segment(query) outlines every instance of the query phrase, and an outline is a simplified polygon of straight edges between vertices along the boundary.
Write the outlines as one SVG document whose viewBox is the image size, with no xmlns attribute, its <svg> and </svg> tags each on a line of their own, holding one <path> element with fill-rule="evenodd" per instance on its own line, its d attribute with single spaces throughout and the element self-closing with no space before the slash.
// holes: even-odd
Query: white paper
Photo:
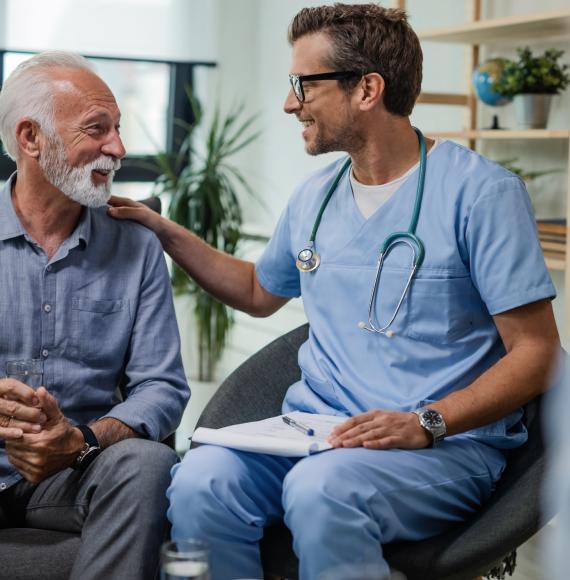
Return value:
<svg viewBox="0 0 570 580">
<path fill-rule="evenodd" d="M 332 447 L 327 440 L 333 428 L 347 420 L 345 416 L 319 415 L 296 411 L 286 414 L 291 418 L 314 430 L 314 435 L 309 436 L 286 424 L 282 419 L 283 415 L 259 421 L 239 424 L 219 429 L 199 428 L 195 430 L 191 440 L 197 443 L 204 443 L 223 446 L 239 450 L 276 455 L 294 457 L 305 456 L 327 450 Z"/>
</svg>

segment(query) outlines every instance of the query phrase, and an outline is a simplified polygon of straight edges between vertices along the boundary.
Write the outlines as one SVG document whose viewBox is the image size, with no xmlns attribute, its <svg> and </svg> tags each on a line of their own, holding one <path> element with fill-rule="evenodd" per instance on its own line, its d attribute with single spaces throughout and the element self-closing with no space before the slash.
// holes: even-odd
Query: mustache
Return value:
<svg viewBox="0 0 570 580">
<path fill-rule="evenodd" d="M 97 159 L 85 165 L 85 169 L 91 171 L 95 170 L 110 171 L 117 172 L 121 167 L 121 161 L 117 159 L 103 155 Z"/>
</svg>

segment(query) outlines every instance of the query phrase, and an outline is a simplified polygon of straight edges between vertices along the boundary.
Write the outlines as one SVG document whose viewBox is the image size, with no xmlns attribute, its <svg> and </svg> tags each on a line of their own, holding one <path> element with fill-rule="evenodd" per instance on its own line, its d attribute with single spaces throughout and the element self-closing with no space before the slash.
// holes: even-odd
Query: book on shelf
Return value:
<svg viewBox="0 0 570 580">
<path fill-rule="evenodd" d="M 567 230 L 567 224 L 565 219 L 541 219 L 537 220 L 538 235 L 545 234 L 551 234 L 566 236 Z"/>
<path fill-rule="evenodd" d="M 542 249 L 555 253 L 565 254 L 566 248 L 566 242 L 555 242 L 547 241 L 540 239 Z"/>
<path fill-rule="evenodd" d="M 565 235 L 555 234 L 547 234 L 539 233 L 539 238 L 541 242 L 543 241 L 548 242 L 552 242 L 564 244 L 566 243 L 566 237 Z"/>
</svg>

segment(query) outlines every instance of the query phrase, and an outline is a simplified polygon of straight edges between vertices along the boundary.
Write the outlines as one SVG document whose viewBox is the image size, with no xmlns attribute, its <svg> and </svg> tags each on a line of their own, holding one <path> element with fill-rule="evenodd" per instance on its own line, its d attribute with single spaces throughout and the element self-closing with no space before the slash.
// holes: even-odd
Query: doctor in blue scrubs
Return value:
<svg viewBox="0 0 570 580">
<path fill-rule="evenodd" d="M 115 198 L 111 216 L 139 220 L 156 232 L 167 252 L 203 287 L 225 303 L 256 316 L 269 316 L 293 297 L 302 296 L 311 334 L 298 353 L 303 378 L 289 388 L 282 409 L 347 416 L 347 420 L 333 432 L 331 451 L 301 459 L 252 454 L 209 445 L 190 451 L 173 471 L 169 513 L 173 538 L 198 537 L 210 544 L 213 579 L 262 578 L 259 544 L 265 526 L 283 519 L 293 534 L 302 579 L 311 580 L 345 565 L 373 571 L 377 579 L 390 573 L 380 546 L 396 540 L 418 540 L 436 535 L 473 514 L 489 497 L 504 468 L 506 451 L 526 443 L 521 406 L 547 388 L 547 379 L 559 342 L 550 302 L 555 294 L 537 239 L 532 210 L 522 181 L 495 163 L 453 142 L 427 139 L 410 125 L 409 116 L 420 91 L 423 59 L 419 42 L 402 11 L 376 5 L 333 5 L 300 10 L 288 29 L 292 48 L 291 87 L 283 109 L 300 120 L 306 152 L 313 155 L 339 150 L 348 154 L 307 178 L 293 194 L 261 259 L 255 265 L 215 251 L 191 233 L 129 200 Z M 383 268 L 376 273 L 380 250 Z"/>
</svg>

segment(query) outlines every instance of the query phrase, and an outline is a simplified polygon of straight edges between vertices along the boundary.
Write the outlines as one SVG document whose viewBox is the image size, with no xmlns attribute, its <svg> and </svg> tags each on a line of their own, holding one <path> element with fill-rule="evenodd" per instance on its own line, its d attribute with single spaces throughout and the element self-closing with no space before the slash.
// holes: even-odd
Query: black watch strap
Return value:
<svg viewBox="0 0 570 580">
<path fill-rule="evenodd" d="M 101 452 L 101 448 L 96 436 L 90 427 L 86 425 L 77 425 L 76 428 L 80 430 L 85 440 L 85 444 L 79 454 L 74 463 L 73 468 L 79 470 L 85 470 Z"/>
<path fill-rule="evenodd" d="M 76 428 L 82 432 L 85 442 L 91 447 L 100 447 L 99 443 L 95 434 L 89 426 L 85 425 L 76 425 Z"/>
</svg>

